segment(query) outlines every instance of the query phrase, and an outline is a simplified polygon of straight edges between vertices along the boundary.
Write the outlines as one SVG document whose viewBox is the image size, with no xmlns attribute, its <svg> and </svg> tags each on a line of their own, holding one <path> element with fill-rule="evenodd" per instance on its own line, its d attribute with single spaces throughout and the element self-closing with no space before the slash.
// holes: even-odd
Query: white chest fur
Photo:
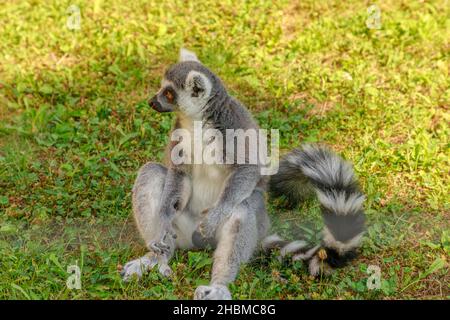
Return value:
<svg viewBox="0 0 450 320">
<path fill-rule="evenodd" d="M 192 139 L 191 148 L 192 155 L 191 158 L 193 162 L 196 157 L 195 164 L 191 164 L 192 194 L 188 206 L 191 212 L 196 215 L 201 213 L 204 210 L 213 207 L 216 203 L 223 189 L 229 173 L 225 165 L 221 164 L 208 164 L 198 160 L 204 158 L 194 153 L 199 151 L 194 147 L 194 143 Z M 192 138 L 194 139 L 194 128 L 198 129 L 198 122 L 195 127 L 192 120 L 184 118 L 180 118 L 180 124 L 181 128 L 188 130 Z M 208 144 L 211 148 L 211 143 L 217 143 L 217 141 L 212 141 L 206 137 L 201 139 L 202 147 L 203 151 Z M 203 133 L 208 128 L 203 126 Z M 200 133 L 195 132 L 196 136 Z M 220 149 L 222 146 L 218 146 Z"/>
<path fill-rule="evenodd" d="M 224 187 L 227 176 L 227 172 L 216 165 L 193 165 L 192 176 L 192 195 L 188 206 L 193 214 L 200 213 L 205 209 L 214 207 Z"/>
</svg>

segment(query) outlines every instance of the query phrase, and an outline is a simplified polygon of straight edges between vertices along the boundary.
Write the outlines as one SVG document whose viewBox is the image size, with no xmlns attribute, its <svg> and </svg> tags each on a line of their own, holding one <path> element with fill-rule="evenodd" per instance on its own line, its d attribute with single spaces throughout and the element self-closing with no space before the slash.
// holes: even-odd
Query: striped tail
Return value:
<svg viewBox="0 0 450 320">
<path fill-rule="evenodd" d="M 270 179 L 270 192 L 273 197 L 285 196 L 293 205 L 304 199 L 308 190 L 314 190 L 321 204 L 324 227 L 322 231 L 322 243 L 314 247 L 310 247 L 307 242 L 301 241 L 288 242 L 282 239 L 277 235 L 272 235 L 264 239 L 262 244 L 264 249 L 281 248 L 281 256 L 292 255 L 293 260 L 302 260 L 308 263 L 310 273 L 315 276 L 322 272 L 327 274 L 334 268 L 341 268 L 357 256 L 356 250 L 359 246 L 365 230 L 365 217 L 363 207 L 364 196 L 355 178 L 351 164 L 346 161 L 326 148 L 321 146 L 306 145 L 299 149 L 295 149 L 284 157 L 280 163 L 279 172 Z"/>
</svg>

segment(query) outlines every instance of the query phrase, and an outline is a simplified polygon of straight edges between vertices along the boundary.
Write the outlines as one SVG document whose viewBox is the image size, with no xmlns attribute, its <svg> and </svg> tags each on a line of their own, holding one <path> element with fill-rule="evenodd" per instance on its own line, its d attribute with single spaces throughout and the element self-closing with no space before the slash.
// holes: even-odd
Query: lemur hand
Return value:
<svg viewBox="0 0 450 320">
<path fill-rule="evenodd" d="M 222 212 L 223 211 L 218 208 L 213 208 L 209 209 L 206 209 L 202 212 L 203 218 L 197 230 L 204 238 L 213 238 L 217 229 L 221 222 L 223 214 Z"/>
</svg>

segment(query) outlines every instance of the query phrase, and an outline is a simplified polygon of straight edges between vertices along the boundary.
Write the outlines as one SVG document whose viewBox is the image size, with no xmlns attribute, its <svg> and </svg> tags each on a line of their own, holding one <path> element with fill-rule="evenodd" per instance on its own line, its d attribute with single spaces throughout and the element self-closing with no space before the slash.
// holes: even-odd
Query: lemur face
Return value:
<svg viewBox="0 0 450 320">
<path fill-rule="evenodd" d="M 149 99 L 149 105 L 155 110 L 159 112 L 167 112 L 178 111 L 189 117 L 201 117 L 202 112 L 207 104 L 212 92 L 212 82 L 214 75 L 198 61 L 197 57 L 192 53 L 186 50 L 182 49 L 180 55 L 180 62 L 170 67 L 166 72 L 162 81 L 160 89 L 153 98 Z"/>
</svg>

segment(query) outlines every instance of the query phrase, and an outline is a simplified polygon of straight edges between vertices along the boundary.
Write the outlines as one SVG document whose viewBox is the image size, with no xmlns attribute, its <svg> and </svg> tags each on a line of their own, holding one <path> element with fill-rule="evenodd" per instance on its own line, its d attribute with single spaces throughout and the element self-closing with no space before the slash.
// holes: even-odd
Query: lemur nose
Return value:
<svg viewBox="0 0 450 320">
<path fill-rule="evenodd" d="M 156 97 L 152 97 L 148 102 L 149 106 L 154 109 L 158 108 L 159 103 L 157 101 Z"/>
<path fill-rule="evenodd" d="M 157 98 L 157 96 L 154 96 L 153 98 L 148 101 L 149 106 L 153 109 L 158 112 L 166 112 L 170 111 L 163 108 L 163 107 L 160 103 Z"/>
</svg>

